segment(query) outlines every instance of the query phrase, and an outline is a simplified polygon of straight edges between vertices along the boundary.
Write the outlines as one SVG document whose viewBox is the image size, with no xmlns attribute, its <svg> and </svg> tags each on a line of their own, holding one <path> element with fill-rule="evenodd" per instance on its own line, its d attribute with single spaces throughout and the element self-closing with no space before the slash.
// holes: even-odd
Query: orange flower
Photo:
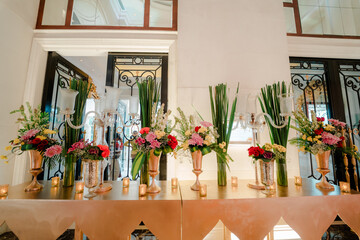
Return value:
<svg viewBox="0 0 360 240">
<path fill-rule="evenodd" d="M 99 149 L 102 151 L 101 155 L 103 158 L 107 158 L 110 154 L 110 151 L 108 146 L 104 145 L 98 145 Z"/>
</svg>

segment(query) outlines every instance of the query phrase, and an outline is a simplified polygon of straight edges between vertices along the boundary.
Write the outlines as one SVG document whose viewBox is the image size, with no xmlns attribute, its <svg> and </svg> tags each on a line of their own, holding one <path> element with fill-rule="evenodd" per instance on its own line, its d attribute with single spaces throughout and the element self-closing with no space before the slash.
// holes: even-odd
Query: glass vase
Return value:
<svg viewBox="0 0 360 240">
<path fill-rule="evenodd" d="M 75 156 L 66 156 L 65 159 L 65 166 L 63 182 L 63 186 L 66 187 L 70 187 L 74 185 L 75 179 L 75 168 L 76 160 L 77 160 Z"/>
<path fill-rule="evenodd" d="M 96 195 L 94 192 L 96 186 L 98 185 L 99 181 L 99 162 L 101 162 L 102 161 L 94 160 L 83 160 L 84 181 L 85 187 L 87 187 L 88 189 L 88 194 L 84 196 L 87 198 L 92 198 L 96 196 Z"/>
<path fill-rule="evenodd" d="M 278 159 L 276 160 L 277 170 L 277 184 L 280 186 L 288 187 L 287 171 L 286 156 L 285 154 L 284 159 Z"/>
<path fill-rule="evenodd" d="M 140 184 L 146 184 L 148 187 L 150 183 L 149 170 L 149 155 L 146 160 L 144 162 L 141 168 L 140 177 Z"/>
<path fill-rule="evenodd" d="M 271 187 L 274 183 L 274 160 L 269 161 L 257 160 L 260 161 L 260 173 L 262 185 L 263 183 L 265 187 L 265 191 L 262 192 L 266 195 L 271 195 L 275 194 L 275 190 L 273 189 L 271 189 Z"/>
<path fill-rule="evenodd" d="M 159 163 L 161 155 L 157 156 L 154 154 L 154 150 L 152 150 L 150 151 L 149 162 L 148 160 L 149 166 L 148 164 L 149 176 L 150 174 L 152 178 L 152 182 L 150 186 L 148 187 L 147 192 L 152 193 L 157 193 L 161 191 L 161 189 L 160 187 L 156 185 L 155 180 L 156 175 L 158 175 L 159 171 Z"/>
<path fill-rule="evenodd" d="M 191 187 L 191 189 L 195 191 L 199 191 L 200 189 L 199 175 L 202 173 L 202 160 L 203 156 L 201 151 L 199 150 L 197 150 L 191 153 L 192 157 L 193 165 L 193 172 L 196 176 L 196 180 L 194 184 Z"/>
<path fill-rule="evenodd" d="M 226 163 L 223 162 L 219 159 L 218 158 L 217 165 L 218 169 L 217 170 L 218 186 L 226 186 L 227 184 L 226 167 Z"/>
</svg>

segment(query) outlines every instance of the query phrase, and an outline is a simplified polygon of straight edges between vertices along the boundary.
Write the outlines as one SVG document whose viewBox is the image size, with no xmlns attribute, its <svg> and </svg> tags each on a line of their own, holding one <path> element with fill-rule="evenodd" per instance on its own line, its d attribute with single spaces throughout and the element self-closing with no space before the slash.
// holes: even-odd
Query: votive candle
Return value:
<svg viewBox="0 0 360 240">
<path fill-rule="evenodd" d="M 130 183 L 130 179 L 128 177 L 124 177 L 126 178 L 123 178 L 123 186 L 124 188 L 128 188 Z"/>
<path fill-rule="evenodd" d="M 58 187 L 60 182 L 60 178 L 58 177 L 53 177 L 52 180 L 52 187 Z"/>
<path fill-rule="evenodd" d="M 147 185 L 145 184 L 140 184 L 139 187 L 139 196 L 145 196 L 147 191 Z"/>
<path fill-rule="evenodd" d="M 0 185 L 0 197 L 6 197 L 8 194 L 8 186 L 10 185 L 6 184 L 4 185 Z"/>
<path fill-rule="evenodd" d="M 178 186 L 178 178 L 172 178 L 171 180 L 171 184 L 172 188 L 177 188 Z"/>
<path fill-rule="evenodd" d="M 350 188 L 350 183 L 346 182 L 340 181 L 340 188 L 341 192 L 350 193 L 351 189 Z"/>
<path fill-rule="evenodd" d="M 74 192 L 79 193 L 83 193 L 84 189 L 84 182 L 80 181 L 82 182 L 76 182 L 76 191 Z"/>
<path fill-rule="evenodd" d="M 231 186 L 234 187 L 238 187 L 238 178 L 239 177 L 233 176 L 231 178 Z"/>
<path fill-rule="evenodd" d="M 200 187 L 199 191 L 200 197 L 206 197 L 207 195 L 207 185 L 205 184 L 201 184 Z"/>
<path fill-rule="evenodd" d="M 302 178 L 299 176 L 294 176 L 295 181 L 295 185 L 300 186 L 302 186 Z"/>
</svg>

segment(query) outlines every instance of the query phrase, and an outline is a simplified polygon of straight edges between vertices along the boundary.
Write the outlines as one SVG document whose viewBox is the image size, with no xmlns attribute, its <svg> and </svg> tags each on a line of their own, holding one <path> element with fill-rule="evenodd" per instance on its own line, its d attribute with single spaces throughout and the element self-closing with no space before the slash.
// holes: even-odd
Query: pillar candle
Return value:
<svg viewBox="0 0 360 240">
<path fill-rule="evenodd" d="M 232 176 L 231 179 L 231 186 L 233 187 L 237 187 L 238 185 L 238 177 L 234 176 Z"/>
<path fill-rule="evenodd" d="M 84 182 L 76 182 L 76 193 L 83 193 L 84 189 Z"/>
<path fill-rule="evenodd" d="M 123 178 L 123 188 L 128 188 L 130 183 L 130 179 L 128 177 L 124 177 L 126 178 Z"/>
<path fill-rule="evenodd" d="M 52 187 L 58 187 L 60 182 L 60 178 L 58 177 L 53 177 L 52 180 Z"/>
<path fill-rule="evenodd" d="M 207 185 L 205 184 L 201 184 L 200 186 L 200 190 L 199 191 L 200 197 L 206 197 L 207 195 Z"/>
<path fill-rule="evenodd" d="M 145 196 L 147 192 L 147 185 L 145 184 L 140 184 L 139 187 L 139 196 Z"/>
<path fill-rule="evenodd" d="M 300 186 L 302 185 L 302 178 L 300 176 L 296 176 L 294 177 L 295 181 L 295 185 Z"/>
<path fill-rule="evenodd" d="M 350 183 L 346 182 L 344 182 L 340 181 L 340 188 L 341 192 L 350 193 L 351 189 L 350 187 Z"/>
<path fill-rule="evenodd" d="M 171 180 L 171 184 L 172 188 L 177 188 L 178 184 L 178 179 L 176 178 L 172 178 Z"/>
<path fill-rule="evenodd" d="M 6 184 L 4 185 L 0 185 L 0 196 L 3 197 L 7 196 L 8 194 L 8 186 L 10 185 Z"/>
</svg>

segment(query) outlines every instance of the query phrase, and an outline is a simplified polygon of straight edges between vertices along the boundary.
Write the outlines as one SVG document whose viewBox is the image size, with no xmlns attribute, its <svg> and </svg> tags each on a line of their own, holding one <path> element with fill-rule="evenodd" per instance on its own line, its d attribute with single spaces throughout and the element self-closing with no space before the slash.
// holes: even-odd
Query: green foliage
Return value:
<svg viewBox="0 0 360 240">
<path fill-rule="evenodd" d="M 150 127 L 151 123 L 151 118 L 153 110 L 153 107 L 158 105 L 160 98 L 160 83 L 157 84 L 155 80 L 151 78 L 150 79 L 144 80 L 140 82 L 136 82 L 139 90 L 139 99 L 141 111 L 141 121 L 142 127 Z"/>
<path fill-rule="evenodd" d="M 280 110 L 280 103 L 279 96 L 290 91 L 287 87 L 284 81 L 282 82 L 275 83 L 272 85 L 267 85 L 261 89 L 261 95 L 259 99 L 262 111 L 270 115 L 276 125 L 282 125 L 283 121 L 284 121 L 284 117 L 280 116 L 281 111 Z M 271 125 L 269 119 L 265 118 L 266 119 L 270 137 L 272 144 L 277 144 L 285 147 L 286 149 L 288 139 L 290 124 L 291 119 L 289 118 L 287 126 L 283 128 L 279 129 L 275 128 Z"/>
<path fill-rule="evenodd" d="M 85 108 L 86 101 L 89 95 L 91 88 L 93 84 L 86 81 L 74 79 L 70 81 L 69 89 L 71 89 L 75 90 L 79 92 L 77 96 L 76 95 L 75 106 L 75 112 L 72 116 L 72 123 L 75 125 L 80 125 L 82 122 L 83 117 Z M 70 149 L 71 145 L 80 140 L 81 129 L 74 129 L 70 127 L 66 122 L 65 125 L 65 150 Z"/>
</svg>

